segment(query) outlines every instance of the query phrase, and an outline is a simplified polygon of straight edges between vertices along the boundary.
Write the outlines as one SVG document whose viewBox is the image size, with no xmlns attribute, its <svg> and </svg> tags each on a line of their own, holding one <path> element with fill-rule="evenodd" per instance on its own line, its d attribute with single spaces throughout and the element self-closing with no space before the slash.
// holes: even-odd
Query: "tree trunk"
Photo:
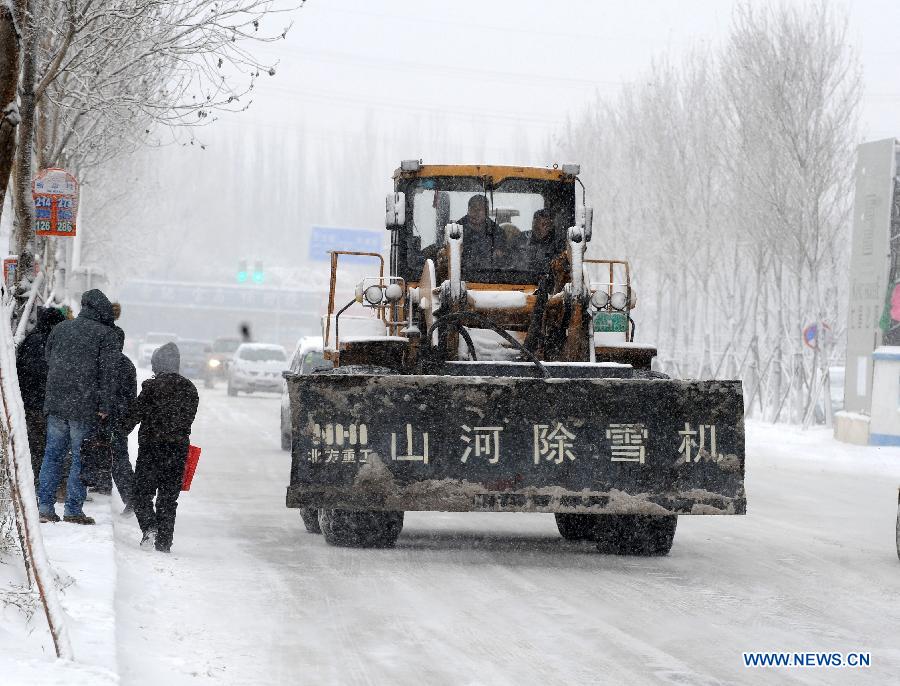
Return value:
<svg viewBox="0 0 900 686">
<path fill-rule="evenodd" d="M 22 40 L 22 80 L 20 86 L 20 123 L 18 127 L 18 141 L 15 164 L 16 168 L 16 191 L 14 200 L 17 222 L 15 230 L 15 244 L 19 259 L 16 275 L 17 284 L 25 275 L 31 274 L 33 262 L 34 213 L 33 200 L 31 196 L 32 180 L 34 120 L 35 116 L 36 34 L 33 2 L 27 1 L 23 15 Z"/>
<path fill-rule="evenodd" d="M 15 139 L 19 116 L 15 102 L 18 83 L 20 38 L 10 4 L 0 4 L 0 216 L 2 216 L 4 201 L 15 154 Z"/>
<path fill-rule="evenodd" d="M 774 331 L 775 345 L 773 376 L 773 381 L 770 398 L 773 404 L 773 414 L 769 421 L 777 422 L 781 407 L 784 381 L 783 376 L 783 350 L 784 312 L 785 302 L 783 284 L 783 265 L 776 260 L 777 308 L 775 333 Z"/>
</svg>

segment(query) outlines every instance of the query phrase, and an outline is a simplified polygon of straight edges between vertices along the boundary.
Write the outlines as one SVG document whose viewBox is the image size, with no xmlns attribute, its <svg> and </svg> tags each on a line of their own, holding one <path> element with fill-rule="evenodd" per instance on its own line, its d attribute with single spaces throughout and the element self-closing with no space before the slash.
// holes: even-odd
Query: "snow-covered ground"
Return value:
<svg viewBox="0 0 900 686">
<path fill-rule="evenodd" d="M 683 517 L 671 555 L 662 559 L 625 558 L 595 554 L 589 544 L 562 541 L 550 515 L 410 513 L 395 550 L 359 550 L 328 547 L 320 536 L 305 534 L 297 512 L 283 507 L 290 455 L 278 449 L 278 397 L 257 395 L 229 398 L 218 389 L 203 392 L 193 440 L 204 449 L 193 490 L 181 496 L 173 551 L 170 557 L 139 549 L 137 523 L 110 514 L 120 508 L 119 499 L 98 498 L 85 509 L 100 519 L 97 528 L 44 525 L 51 560 L 67 584 L 62 599 L 71 619 L 78 668 L 53 662 L 41 614 L 25 625 L 14 608 L 0 608 L 0 684 L 112 684 L 118 674 L 122 684 L 491 684 L 658 683 L 681 684 L 784 683 L 894 684 L 900 671 L 900 569 L 894 543 L 900 449 L 855 447 L 833 442 L 827 430 L 748 424 L 747 488 L 750 514 L 745 517 Z M 743 651 L 870 651 L 873 665 L 866 670 L 798 668 L 744 669 Z M 0 583 L 16 571 L 10 564 L 0 566 Z"/>
</svg>

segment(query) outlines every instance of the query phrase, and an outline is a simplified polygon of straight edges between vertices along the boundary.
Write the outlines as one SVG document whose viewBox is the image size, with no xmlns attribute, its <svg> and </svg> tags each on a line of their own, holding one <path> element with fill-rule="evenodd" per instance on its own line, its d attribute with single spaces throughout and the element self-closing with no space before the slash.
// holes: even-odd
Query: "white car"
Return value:
<svg viewBox="0 0 900 686">
<path fill-rule="evenodd" d="M 259 343 L 245 343 L 240 345 L 233 355 L 229 366 L 227 391 L 229 396 L 235 396 L 239 391 L 252 392 L 256 391 L 279 392 L 282 387 L 282 372 L 288 368 L 287 356 L 283 347 L 279 345 Z"/>
<path fill-rule="evenodd" d="M 308 374 L 315 370 L 332 368 L 333 364 L 324 358 L 322 337 L 309 336 L 300 339 L 291 358 L 288 371 L 295 374 Z M 289 399 L 286 380 L 282 380 L 281 418 L 280 425 L 281 446 L 283 450 L 291 450 L 291 420 Z"/>
<path fill-rule="evenodd" d="M 178 337 L 175 333 L 148 332 L 138 348 L 137 357 L 138 366 L 145 368 L 150 366 L 153 353 L 164 344 L 170 342 L 177 342 Z"/>
</svg>

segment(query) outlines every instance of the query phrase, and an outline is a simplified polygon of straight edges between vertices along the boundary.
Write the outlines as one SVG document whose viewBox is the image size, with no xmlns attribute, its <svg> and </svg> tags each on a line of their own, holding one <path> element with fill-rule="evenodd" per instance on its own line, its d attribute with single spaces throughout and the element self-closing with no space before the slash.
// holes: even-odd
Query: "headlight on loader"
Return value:
<svg viewBox="0 0 900 686">
<path fill-rule="evenodd" d="M 406 291 L 405 282 L 402 278 L 393 276 L 367 277 L 357 284 L 355 290 L 354 301 L 367 307 L 382 307 L 399 303 L 403 298 Z"/>
<path fill-rule="evenodd" d="M 381 304 L 383 297 L 383 292 L 380 285 L 371 285 L 365 289 L 363 295 L 367 303 L 374 306 Z"/>
<path fill-rule="evenodd" d="M 396 303 L 403 297 L 403 288 L 397 282 L 388 284 L 384 291 L 384 296 L 387 301 L 391 303 Z"/>
<path fill-rule="evenodd" d="M 606 308 L 609 301 L 609 294 L 604 290 L 598 290 L 594 292 L 591 298 L 591 302 L 594 307 L 599 310 Z"/>
<path fill-rule="evenodd" d="M 613 309 L 621 311 L 625 309 L 628 302 L 628 298 L 625 292 L 614 292 L 610 298 L 610 303 Z"/>
<path fill-rule="evenodd" d="M 219 367 L 221 364 L 220 360 L 213 358 L 208 361 L 208 365 L 211 369 L 215 369 Z"/>
</svg>

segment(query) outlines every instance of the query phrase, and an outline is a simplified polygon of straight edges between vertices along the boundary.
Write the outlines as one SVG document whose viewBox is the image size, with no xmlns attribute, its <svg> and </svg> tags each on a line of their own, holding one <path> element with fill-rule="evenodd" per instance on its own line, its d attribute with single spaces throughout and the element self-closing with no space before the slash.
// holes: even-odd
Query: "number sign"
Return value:
<svg viewBox="0 0 900 686">
<path fill-rule="evenodd" d="M 33 182 L 33 195 L 35 211 L 35 227 L 37 235 L 48 236 L 64 236 L 73 237 L 76 233 L 76 219 L 78 204 L 78 183 L 75 177 L 64 169 L 50 168 L 39 171 Z"/>
</svg>

